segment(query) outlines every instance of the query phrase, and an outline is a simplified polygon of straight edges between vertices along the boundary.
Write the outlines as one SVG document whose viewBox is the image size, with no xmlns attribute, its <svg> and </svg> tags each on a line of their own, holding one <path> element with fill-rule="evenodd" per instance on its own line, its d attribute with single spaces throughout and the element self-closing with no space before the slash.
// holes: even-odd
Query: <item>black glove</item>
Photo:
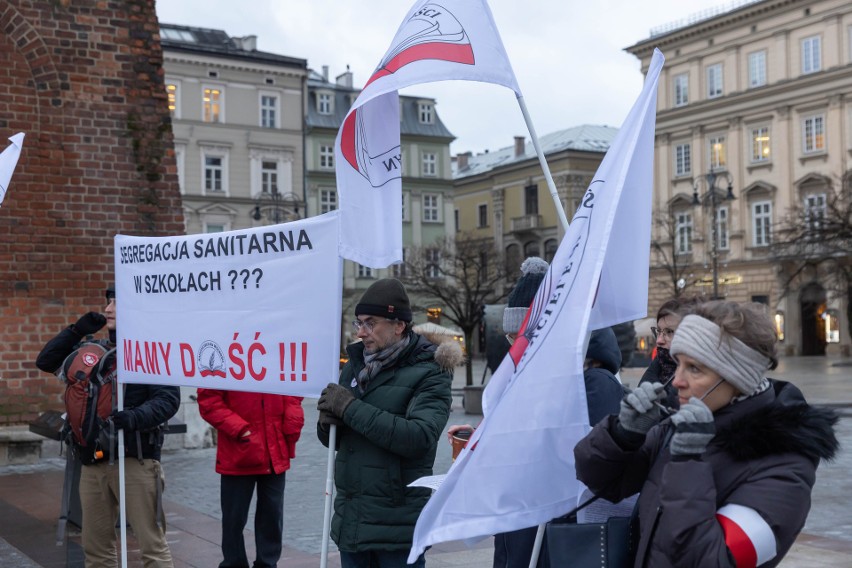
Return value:
<svg viewBox="0 0 852 568">
<path fill-rule="evenodd" d="M 107 321 L 105 316 L 96 312 L 88 312 L 88 313 L 79 318 L 77 322 L 72 327 L 75 332 L 82 337 L 93 334 L 100 330 L 105 325 Z"/>
<path fill-rule="evenodd" d="M 328 426 L 333 425 L 340 427 L 344 425 L 343 421 L 339 418 L 332 414 L 326 411 L 321 410 L 319 413 L 319 417 L 318 422 L 322 426 L 324 430 L 328 430 Z"/>
<path fill-rule="evenodd" d="M 619 415 L 619 423 L 624 430 L 643 435 L 645 434 L 663 418 L 659 407 L 656 403 L 665 399 L 667 395 L 663 383 L 655 383 L 642 383 L 634 390 L 626 395 L 621 402 L 621 407 Z"/>
<path fill-rule="evenodd" d="M 687 404 L 683 405 L 675 415 L 670 419 L 675 426 L 675 431 L 670 444 L 670 453 L 674 456 L 682 456 L 697 457 L 703 454 L 708 445 L 715 435 L 715 425 L 712 411 L 698 398 L 692 397 Z"/>
<path fill-rule="evenodd" d="M 110 418 L 113 422 L 117 430 L 122 429 L 130 430 L 135 429 L 135 419 L 133 413 L 124 409 L 123 411 L 114 411 L 110 416 Z"/>
<path fill-rule="evenodd" d="M 356 399 L 349 389 L 334 383 L 330 383 L 322 392 L 317 405 L 318 410 L 327 412 L 338 418 L 342 418 L 348 405 Z"/>
</svg>

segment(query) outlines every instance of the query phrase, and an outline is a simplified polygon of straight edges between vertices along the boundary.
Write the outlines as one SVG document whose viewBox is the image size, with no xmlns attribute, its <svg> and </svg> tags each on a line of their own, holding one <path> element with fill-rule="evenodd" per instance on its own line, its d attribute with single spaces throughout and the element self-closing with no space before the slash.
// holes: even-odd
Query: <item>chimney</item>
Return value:
<svg viewBox="0 0 852 568">
<path fill-rule="evenodd" d="M 322 68 L 322 76 L 324 81 L 328 83 L 329 77 L 329 66 L 327 65 L 323 65 Z"/>
<path fill-rule="evenodd" d="M 257 47 L 257 35 L 250 35 L 240 38 L 235 38 L 238 45 L 243 51 L 256 51 Z"/>
<path fill-rule="evenodd" d="M 464 152 L 457 155 L 457 169 L 460 171 L 468 168 L 469 163 L 468 162 L 470 155 L 471 157 L 471 152 Z"/>
<path fill-rule="evenodd" d="M 514 136 L 514 157 L 522 157 L 525 153 L 525 136 Z"/>
<path fill-rule="evenodd" d="M 349 68 L 349 64 L 347 67 L 346 72 L 336 77 L 336 81 L 337 85 L 342 87 L 349 88 L 353 88 L 353 75 Z"/>
</svg>

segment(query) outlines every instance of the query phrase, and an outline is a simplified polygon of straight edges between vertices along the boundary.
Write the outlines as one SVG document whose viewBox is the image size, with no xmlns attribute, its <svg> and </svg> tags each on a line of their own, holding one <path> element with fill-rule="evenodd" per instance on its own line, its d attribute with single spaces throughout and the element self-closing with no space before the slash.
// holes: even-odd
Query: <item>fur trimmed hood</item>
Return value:
<svg viewBox="0 0 852 568">
<path fill-rule="evenodd" d="M 436 363 L 443 369 L 452 372 L 455 367 L 462 365 L 466 361 L 460 345 L 455 341 L 448 341 L 438 345 L 434 355 Z"/>
<path fill-rule="evenodd" d="M 807 457 L 816 463 L 820 460 L 832 460 L 840 447 L 833 428 L 838 420 L 837 414 L 829 408 L 808 405 L 799 390 L 790 383 L 772 380 L 769 391 L 761 394 L 775 395 L 774 401 L 746 414 L 733 418 L 718 431 L 716 439 L 729 454 L 739 461 L 785 453 L 796 453 Z"/>
</svg>

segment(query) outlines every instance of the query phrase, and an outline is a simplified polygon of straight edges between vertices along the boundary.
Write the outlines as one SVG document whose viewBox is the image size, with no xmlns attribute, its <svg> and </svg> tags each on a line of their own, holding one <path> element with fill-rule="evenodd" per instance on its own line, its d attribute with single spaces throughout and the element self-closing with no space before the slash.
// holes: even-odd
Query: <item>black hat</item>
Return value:
<svg viewBox="0 0 852 568">
<path fill-rule="evenodd" d="M 116 296 L 115 284 L 110 284 L 107 288 L 105 292 L 105 296 L 107 300 L 108 301 L 115 298 Z"/>
<path fill-rule="evenodd" d="M 409 322 L 412 320 L 412 313 L 408 296 L 402 283 L 398 280 L 391 278 L 384 278 L 376 281 L 365 291 L 355 309 L 355 315 L 372 315 Z"/>
<path fill-rule="evenodd" d="M 539 257 L 528 257 L 520 267 L 522 274 L 515 287 L 509 294 L 507 306 L 504 311 L 503 320 L 503 328 L 505 333 L 518 333 L 528 310 L 542 281 L 549 267 L 548 263 Z"/>
</svg>

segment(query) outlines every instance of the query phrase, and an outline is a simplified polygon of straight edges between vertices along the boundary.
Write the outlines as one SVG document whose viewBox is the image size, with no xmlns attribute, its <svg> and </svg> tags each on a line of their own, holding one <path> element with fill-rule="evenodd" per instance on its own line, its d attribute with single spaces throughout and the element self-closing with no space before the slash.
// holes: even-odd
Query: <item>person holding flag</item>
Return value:
<svg viewBox="0 0 852 568">
<path fill-rule="evenodd" d="M 678 363 L 673 384 L 677 390 L 681 409 L 669 419 L 661 421 L 660 402 L 666 397 L 662 383 L 645 383 L 622 400 L 620 414 L 600 423 L 574 448 L 578 478 L 596 494 L 615 502 L 641 489 L 638 505 L 640 532 L 635 567 L 699 566 L 776 567 L 795 541 L 807 518 L 816 469 L 821 459 L 832 460 L 839 446 L 833 428 L 838 418 L 833 411 L 809 406 L 798 388 L 789 383 L 766 378 L 765 371 L 776 367 L 776 336 L 772 319 L 761 304 L 714 301 L 701 304 L 681 320 L 671 344 L 671 352 Z"/>
<path fill-rule="evenodd" d="M 328 447 L 330 425 L 337 426 L 338 451 L 335 461 L 335 484 L 337 492 L 330 535 L 339 547 L 342 568 L 393 568 L 405 566 L 417 518 L 430 496 L 430 490 L 423 487 L 408 487 L 409 483 L 432 473 L 439 438 L 448 420 L 451 404 L 452 369 L 464 360 L 457 342 L 447 342 L 437 347 L 411 330 L 412 313 L 408 296 L 400 280 L 379 279 L 367 289 L 355 309 L 356 319 L 352 322 L 360 342 L 348 346 L 349 360 L 340 373 L 339 384 L 331 383 L 323 390 L 317 406 L 320 413 L 317 430 L 320 441 Z M 421 553 L 412 565 L 423 568 L 426 559 Z"/>
</svg>

